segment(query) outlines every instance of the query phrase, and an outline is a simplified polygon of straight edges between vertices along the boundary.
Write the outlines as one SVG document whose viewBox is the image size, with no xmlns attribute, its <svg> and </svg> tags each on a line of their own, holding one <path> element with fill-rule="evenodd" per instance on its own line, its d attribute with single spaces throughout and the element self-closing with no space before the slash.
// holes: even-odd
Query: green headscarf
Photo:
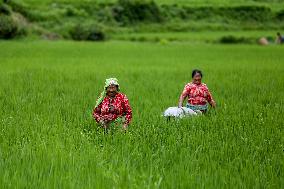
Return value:
<svg viewBox="0 0 284 189">
<path fill-rule="evenodd" d="M 119 84 L 117 79 L 115 78 L 108 78 L 110 79 L 106 79 L 104 87 L 104 89 L 101 93 L 99 98 L 97 99 L 95 107 L 96 108 L 99 106 L 106 96 L 106 88 L 109 86 L 113 84 L 113 85 L 117 85 L 118 87 L 118 91 L 119 89 Z"/>
</svg>

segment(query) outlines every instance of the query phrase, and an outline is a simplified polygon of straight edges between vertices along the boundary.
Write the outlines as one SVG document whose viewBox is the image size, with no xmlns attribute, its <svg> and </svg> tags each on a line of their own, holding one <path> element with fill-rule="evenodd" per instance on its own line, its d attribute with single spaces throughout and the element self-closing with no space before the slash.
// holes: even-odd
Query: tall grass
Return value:
<svg viewBox="0 0 284 189">
<path fill-rule="evenodd" d="M 215 6 L 219 6 L 246 5 L 265 5 L 270 6 L 274 8 L 279 9 L 283 3 L 281 0 L 258 0 L 260 1 L 254 0 L 154 0 L 154 2 L 156 2 L 160 4 L 178 4 L 185 5 L 198 6 L 202 6 L 206 5 L 206 6 L 210 5 Z M 23 1 L 30 4 L 39 5 L 43 5 L 55 2 L 74 3 L 78 2 L 75 0 L 44 0 L 40 1 L 32 0 L 21 0 Z M 84 0 L 81 2 L 91 2 L 106 3 L 110 3 L 117 2 L 117 0 Z"/>
<path fill-rule="evenodd" d="M 176 41 L 185 42 L 198 43 L 207 42 L 209 43 L 218 42 L 219 39 L 225 36 L 229 36 L 242 37 L 250 39 L 254 39 L 254 43 L 256 44 L 258 40 L 262 37 L 266 37 L 271 40 L 272 43 L 274 43 L 275 37 L 277 32 L 272 30 L 268 31 L 268 30 L 263 31 L 259 30 L 253 30 L 249 31 L 202 31 L 180 32 L 136 32 L 128 33 L 124 32 L 112 34 L 111 37 L 113 39 L 120 40 L 124 40 L 141 41 L 141 42 L 145 41 L 162 42 L 163 40 L 168 41 Z"/>
<path fill-rule="evenodd" d="M 284 66 L 283 46 L 260 47 L 254 46 L 190 45 L 186 43 L 170 43 L 166 45 L 147 43 L 108 42 L 104 43 L 68 42 L 2 42 L 0 54 L 1 59 L 0 64 L 0 184 L 1 188 L 190 188 L 284 188 L 283 122 Z M 90 115 L 95 101 L 102 88 L 104 79 L 113 75 L 119 79 L 122 91 L 127 94 L 133 109 L 133 120 L 128 133 L 114 132 L 106 135 L 98 128 Z M 190 72 L 194 67 L 204 70 L 204 81 L 211 90 L 218 105 L 217 109 L 205 116 L 177 121 L 167 122 L 160 116 L 163 109 L 177 104 L 178 97 L 185 83 L 190 82 Z"/>
</svg>

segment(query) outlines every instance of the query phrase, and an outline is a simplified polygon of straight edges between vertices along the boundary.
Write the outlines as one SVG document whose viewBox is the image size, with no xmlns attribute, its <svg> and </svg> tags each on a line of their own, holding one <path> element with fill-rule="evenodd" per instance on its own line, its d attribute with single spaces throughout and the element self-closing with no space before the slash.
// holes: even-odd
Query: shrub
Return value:
<svg viewBox="0 0 284 189">
<path fill-rule="evenodd" d="M 62 15 L 63 16 L 66 12 L 66 10 L 64 9 L 51 9 L 48 11 L 42 11 L 38 9 L 31 9 L 28 5 L 21 1 L 15 0 L 11 1 L 9 1 L 9 5 L 11 6 L 13 11 L 21 14 L 30 21 L 36 21 L 34 22 L 40 21 L 44 21 L 51 20 L 58 21 Z"/>
<path fill-rule="evenodd" d="M 14 14 L 10 16 L 4 15 L 0 15 L 0 38 L 3 39 L 11 39 L 19 36 L 23 36 L 27 34 L 27 30 L 25 22 L 21 16 L 22 15 L 15 14 L 14 12 Z"/>
<path fill-rule="evenodd" d="M 67 7 L 66 5 L 65 15 L 69 17 L 83 16 L 87 16 L 87 12 L 86 11 L 82 9 L 78 9 L 70 5 L 68 5 Z"/>
<path fill-rule="evenodd" d="M 210 7 L 188 7 L 184 6 L 183 9 L 184 9 L 186 14 L 189 15 L 188 17 L 194 20 L 199 19 L 197 20 L 202 19 L 206 19 L 217 15 L 218 10 L 216 8 L 212 7 L 208 6 Z"/>
<path fill-rule="evenodd" d="M 82 40 L 98 41 L 102 41 L 106 40 L 106 35 L 102 27 L 96 24 L 77 24 L 76 26 L 72 28 L 70 32 L 69 32 L 72 39 L 81 41 Z"/>
<path fill-rule="evenodd" d="M 1 17 L 0 15 L 0 38 L 3 39 L 9 39 L 13 38 L 17 36 L 18 27 L 16 22 L 12 19 L 12 17 L 6 15 L 2 15 Z"/>
<path fill-rule="evenodd" d="M 28 6 L 22 2 L 15 0 L 11 1 L 8 1 L 8 3 L 12 8 L 13 11 L 20 13 L 24 16 L 27 16 L 29 14 L 28 10 Z"/>
<path fill-rule="evenodd" d="M 12 9 L 11 11 L 11 7 L 6 4 L 2 3 L 0 3 L 0 16 L 2 14 L 7 15 L 11 15 Z"/>
<path fill-rule="evenodd" d="M 163 21 L 163 17 L 161 13 L 160 9 L 157 4 L 153 1 L 146 1 L 132 0 L 134 1 L 128 0 L 119 0 L 117 4 L 113 6 L 112 13 L 113 11 L 113 16 L 116 21 L 125 24 L 134 24 L 138 22 L 161 22 Z"/>
<path fill-rule="evenodd" d="M 282 10 L 280 10 L 280 11 L 276 13 L 276 19 L 282 21 L 284 20 L 284 9 Z"/>
<path fill-rule="evenodd" d="M 220 43 L 227 44 L 238 44 L 242 43 L 246 44 L 255 42 L 255 39 L 242 37 L 237 37 L 230 35 L 229 36 L 225 36 L 221 37 L 220 42 Z"/>
<path fill-rule="evenodd" d="M 236 7 L 230 7 L 222 8 L 222 15 L 232 19 L 246 21 L 260 21 L 260 22 L 269 20 L 270 19 L 273 17 L 273 14 L 270 8 L 269 7 L 261 6 L 238 6 Z"/>
<path fill-rule="evenodd" d="M 199 7 L 191 7 L 187 6 L 179 7 L 171 5 L 163 5 L 162 8 L 166 15 L 170 15 L 172 17 L 177 17 L 183 19 L 201 20 L 208 19 L 217 18 L 219 17 L 226 20 L 230 20 L 253 21 L 260 21 L 260 22 L 269 20 L 269 19 L 273 18 L 273 13 L 269 7 L 261 6 L 242 6 L 220 7 L 213 7 L 209 6 Z"/>
</svg>

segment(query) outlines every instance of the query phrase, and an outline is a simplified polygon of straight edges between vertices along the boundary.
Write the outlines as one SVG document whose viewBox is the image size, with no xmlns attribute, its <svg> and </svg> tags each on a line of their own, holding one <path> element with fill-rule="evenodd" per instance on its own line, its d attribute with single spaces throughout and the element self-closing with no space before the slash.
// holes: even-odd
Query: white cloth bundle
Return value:
<svg viewBox="0 0 284 189">
<path fill-rule="evenodd" d="M 192 116 L 196 116 L 200 113 L 198 113 L 189 108 L 183 107 L 180 108 L 176 107 L 169 107 L 168 110 L 167 108 L 163 114 L 164 117 L 173 117 L 180 118 Z"/>
</svg>

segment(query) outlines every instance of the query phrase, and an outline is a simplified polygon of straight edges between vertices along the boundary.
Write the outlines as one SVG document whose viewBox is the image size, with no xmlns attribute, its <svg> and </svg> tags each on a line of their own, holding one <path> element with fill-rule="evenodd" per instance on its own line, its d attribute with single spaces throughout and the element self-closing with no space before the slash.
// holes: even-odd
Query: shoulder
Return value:
<svg viewBox="0 0 284 189">
<path fill-rule="evenodd" d="M 190 88 L 194 86 L 192 82 L 188 83 L 185 85 L 185 88 Z"/>
<path fill-rule="evenodd" d="M 127 96 L 126 95 L 122 93 L 118 93 L 117 96 L 117 98 L 123 99 L 127 99 Z"/>
<path fill-rule="evenodd" d="M 108 99 L 108 97 L 106 95 L 104 98 L 103 96 L 102 102 L 109 100 Z"/>
<path fill-rule="evenodd" d="M 201 84 L 202 88 L 209 90 L 208 89 L 208 88 L 206 84 L 204 83 Z"/>
<path fill-rule="evenodd" d="M 206 87 L 208 86 L 204 83 L 200 84 L 204 87 Z"/>
</svg>

